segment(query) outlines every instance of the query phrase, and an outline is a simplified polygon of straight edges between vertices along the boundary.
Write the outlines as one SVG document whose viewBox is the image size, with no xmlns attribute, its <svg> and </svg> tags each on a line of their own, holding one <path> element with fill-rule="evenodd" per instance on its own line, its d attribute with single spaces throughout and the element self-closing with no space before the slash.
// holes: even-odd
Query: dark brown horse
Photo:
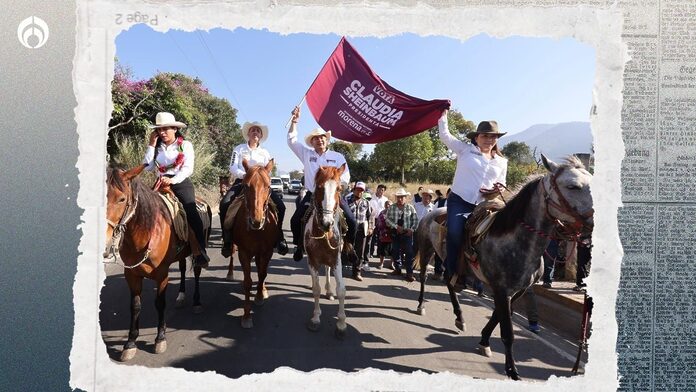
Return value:
<svg viewBox="0 0 696 392">
<path fill-rule="evenodd" d="M 244 159 L 242 163 L 246 171 L 243 181 L 243 205 L 239 210 L 233 224 L 233 241 L 237 248 L 238 256 L 244 272 L 244 278 L 243 285 L 245 293 L 244 313 L 241 323 L 243 328 L 253 328 L 250 299 L 252 286 L 251 269 L 251 261 L 253 257 L 257 267 L 258 280 L 255 301 L 256 305 L 262 305 L 268 294 L 265 284 L 268 266 L 274 251 L 274 246 L 277 239 L 278 227 L 277 214 L 272 213 L 269 204 L 271 200 L 270 175 L 274 163 L 272 159 L 266 166 L 250 166 Z"/>
<path fill-rule="evenodd" d="M 575 239 L 582 233 L 591 232 L 593 224 L 593 205 L 590 190 L 591 175 L 577 158 L 571 157 L 561 164 L 557 164 L 542 155 L 542 161 L 548 173 L 529 182 L 498 212 L 486 235 L 474 245 L 476 260 L 471 260 L 464 256 L 464 248 L 459 257 L 460 271 L 468 271 L 491 287 L 495 306 L 492 316 L 482 331 L 478 349 L 480 354 L 488 357 L 492 355 L 490 348 L 490 336 L 499 323 L 501 338 L 505 347 L 505 373 L 510 379 L 520 380 L 514 359 L 512 347 L 514 339 L 511 315 L 511 305 L 535 282 L 540 278 L 543 270 L 542 255 L 551 238 Z M 433 221 L 446 212 L 445 208 L 439 208 L 426 215 L 419 224 L 417 235 L 418 253 L 421 260 L 421 289 L 418 309 L 419 313 L 424 314 L 424 298 L 425 272 L 429 258 L 435 250 L 442 259 L 446 258 L 445 247 L 437 238 L 437 224 Z M 456 318 L 455 325 L 463 331 L 465 326 L 454 289 L 448 280 L 447 285 Z M 478 206 L 473 215 L 481 211 Z"/>
<path fill-rule="evenodd" d="M 329 269 L 333 270 L 337 288 L 337 295 L 339 300 L 338 317 L 335 333 L 337 337 L 344 338 L 347 326 L 344 305 L 346 290 L 342 275 L 341 260 L 341 252 L 344 243 L 339 225 L 340 211 L 339 206 L 340 176 L 345 170 L 345 164 L 339 168 L 331 167 L 321 167 L 317 173 L 315 181 L 316 189 L 312 196 L 313 210 L 304 230 L 304 243 L 308 258 L 308 263 L 312 281 L 312 287 L 314 299 L 314 308 L 313 315 L 307 327 L 314 332 L 320 328 L 320 314 L 319 300 L 321 293 L 321 288 L 319 282 L 319 267 L 326 266 L 328 276 Z M 327 278 L 327 291 L 331 288 Z"/>
<path fill-rule="evenodd" d="M 175 234 L 170 213 L 159 195 L 141 182 L 137 177 L 144 169 L 142 165 L 127 171 L 110 167 L 107 172 L 107 200 L 106 217 L 108 225 L 106 234 L 107 242 L 104 258 L 109 258 L 113 256 L 123 264 L 125 279 L 131 292 L 131 318 L 128 339 L 121 354 L 120 361 L 132 360 L 137 350 L 135 342 L 139 335 L 139 319 L 143 278 L 148 278 L 157 282 L 157 293 L 155 303 L 158 313 L 158 330 L 155 342 L 155 353 L 161 353 L 166 350 L 165 325 L 164 315 L 165 305 L 165 294 L 168 283 L 170 264 L 179 260 L 182 277 L 179 297 L 182 297 L 185 281 L 186 257 L 192 253 L 189 243 L 180 241 Z M 195 278 L 194 309 L 200 309 L 199 284 L 200 268 L 196 266 L 194 270 Z M 196 238 L 191 231 L 188 238 Z M 190 241 L 196 247 L 196 241 Z"/>
</svg>

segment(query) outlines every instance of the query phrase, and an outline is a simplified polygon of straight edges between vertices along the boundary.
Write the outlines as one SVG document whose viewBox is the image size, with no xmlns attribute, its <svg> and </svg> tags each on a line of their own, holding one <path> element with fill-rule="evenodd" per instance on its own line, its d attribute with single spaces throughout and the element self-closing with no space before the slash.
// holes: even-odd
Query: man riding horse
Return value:
<svg viewBox="0 0 696 392">
<path fill-rule="evenodd" d="M 311 201 L 312 195 L 315 191 L 315 180 L 316 174 L 322 166 L 339 167 L 345 164 L 345 170 L 340 177 L 342 184 L 349 184 L 350 176 L 345 157 L 338 152 L 328 150 L 328 146 L 332 132 L 317 128 L 305 137 L 305 142 L 309 147 L 303 145 L 297 140 L 298 134 L 296 125 L 300 116 L 300 108 L 296 106 L 292 112 L 291 124 L 288 134 L 288 146 L 303 163 L 306 193 L 291 219 L 291 227 L 296 247 L 293 258 L 296 262 L 303 258 L 303 239 L 301 231 L 302 219 Z M 354 216 L 344 199 L 340 197 L 340 205 L 348 226 L 348 231 L 346 235 L 346 241 L 352 245 L 354 244 L 357 223 Z M 348 256 L 352 264 L 357 260 L 357 256 L 352 249 Z"/>
<path fill-rule="evenodd" d="M 268 151 L 259 145 L 268 138 L 268 127 L 257 122 L 246 122 L 242 127 L 241 132 L 246 142 L 235 147 L 230 160 L 229 170 L 234 182 L 220 202 L 219 211 L 220 222 L 223 229 L 223 245 L 220 253 L 226 258 L 231 256 L 232 244 L 232 227 L 225 228 L 224 224 L 227 211 L 229 207 L 242 190 L 242 180 L 246 174 L 246 170 L 242 163 L 245 159 L 249 166 L 266 166 L 272 159 Z M 278 240 L 276 245 L 279 255 L 285 255 L 289 251 L 282 228 L 285 212 L 285 206 L 281 198 L 276 192 L 271 192 L 271 198 L 277 209 L 278 215 Z"/>
</svg>

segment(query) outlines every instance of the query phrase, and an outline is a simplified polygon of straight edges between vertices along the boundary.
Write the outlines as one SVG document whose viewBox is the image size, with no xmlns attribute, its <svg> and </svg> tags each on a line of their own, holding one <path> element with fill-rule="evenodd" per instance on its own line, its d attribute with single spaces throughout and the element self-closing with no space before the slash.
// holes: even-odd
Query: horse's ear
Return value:
<svg viewBox="0 0 696 392">
<path fill-rule="evenodd" d="M 272 171 L 274 164 L 274 158 L 270 159 L 268 163 L 265 167 L 265 170 L 270 173 Z"/>
<path fill-rule="evenodd" d="M 245 157 L 242 161 L 242 165 L 246 172 L 247 171 L 249 170 L 249 166 L 248 162 L 246 158 Z"/>
<path fill-rule="evenodd" d="M 341 176 L 344 172 L 346 169 L 346 163 L 343 163 L 340 167 L 338 171 L 339 176 Z"/>
<path fill-rule="evenodd" d="M 547 170 L 551 172 L 555 172 L 558 168 L 558 164 L 547 158 L 542 154 L 541 153 L 541 157 L 543 164 Z"/>
<path fill-rule="evenodd" d="M 129 181 L 133 178 L 139 175 L 143 171 L 146 166 L 144 163 L 143 165 L 139 165 L 125 172 L 122 177 L 125 181 Z"/>
</svg>

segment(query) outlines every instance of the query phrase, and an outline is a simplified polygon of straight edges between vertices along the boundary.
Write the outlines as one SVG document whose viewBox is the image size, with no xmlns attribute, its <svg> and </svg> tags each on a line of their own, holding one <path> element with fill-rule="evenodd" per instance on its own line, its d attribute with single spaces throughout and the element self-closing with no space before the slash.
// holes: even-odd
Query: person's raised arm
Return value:
<svg viewBox="0 0 696 392">
<path fill-rule="evenodd" d="M 449 130 L 448 125 L 448 117 L 447 119 L 448 110 L 445 110 L 442 115 L 438 122 L 438 131 L 440 140 L 451 150 L 458 155 L 461 150 L 466 144 L 452 136 Z"/>
<path fill-rule="evenodd" d="M 300 116 L 300 109 L 297 105 L 292 112 L 291 123 L 288 132 L 287 139 L 288 145 L 298 158 L 303 159 L 304 151 L 303 145 L 298 142 L 298 137 L 297 124 L 299 120 Z"/>
</svg>

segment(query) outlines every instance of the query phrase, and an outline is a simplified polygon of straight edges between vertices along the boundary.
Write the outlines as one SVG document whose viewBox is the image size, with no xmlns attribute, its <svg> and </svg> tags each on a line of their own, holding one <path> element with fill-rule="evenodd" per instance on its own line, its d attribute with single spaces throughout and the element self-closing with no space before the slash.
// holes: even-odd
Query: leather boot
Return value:
<svg viewBox="0 0 696 392">
<path fill-rule="evenodd" d="M 353 267 L 353 272 L 352 277 L 357 281 L 363 281 L 363 279 L 361 275 L 361 272 L 359 267 Z"/>
<path fill-rule="evenodd" d="M 285 239 L 284 234 L 282 229 L 280 229 L 279 232 L 279 239 L 277 245 L 277 250 L 279 255 L 285 255 L 288 253 L 289 249 L 287 243 Z"/>
</svg>

